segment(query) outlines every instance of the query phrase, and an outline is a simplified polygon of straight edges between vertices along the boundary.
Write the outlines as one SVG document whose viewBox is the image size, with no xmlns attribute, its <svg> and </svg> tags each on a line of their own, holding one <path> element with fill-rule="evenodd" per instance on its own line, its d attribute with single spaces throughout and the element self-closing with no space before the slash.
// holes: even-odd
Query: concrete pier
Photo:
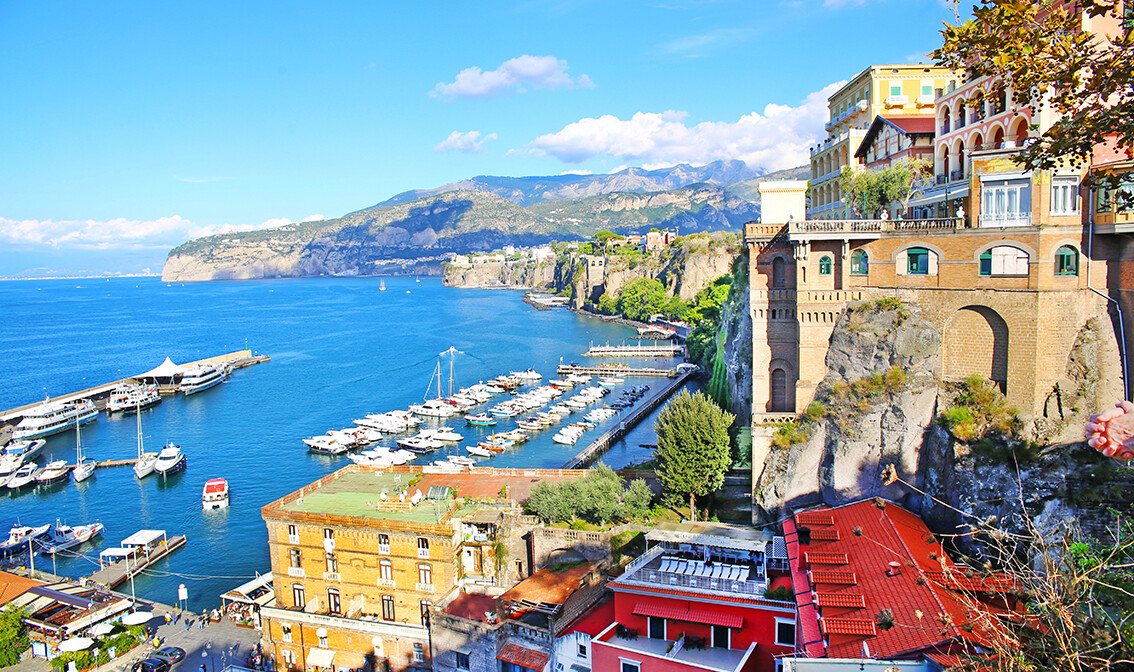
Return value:
<svg viewBox="0 0 1134 672">
<path fill-rule="evenodd" d="M 558 365 L 557 370 L 557 375 L 562 376 L 577 374 L 604 377 L 639 377 L 672 378 L 676 377 L 682 372 L 677 368 L 668 369 L 658 368 L 633 368 L 626 366 L 594 366 Z"/>
<path fill-rule="evenodd" d="M 131 559 L 124 559 L 101 568 L 89 576 L 88 579 L 108 587 L 113 588 L 125 582 L 132 576 L 138 575 L 151 565 L 185 545 L 187 539 L 183 534 L 169 538 L 166 542 L 159 545 L 148 554 Z"/>
<path fill-rule="evenodd" d="M 601 346 L 593 346 L 583 355 L 590 357 L 646 357 L 650 358 L 681 357 L 685 355 L 683 346 L 677 345 L 639 345 Z"/>
</svg>

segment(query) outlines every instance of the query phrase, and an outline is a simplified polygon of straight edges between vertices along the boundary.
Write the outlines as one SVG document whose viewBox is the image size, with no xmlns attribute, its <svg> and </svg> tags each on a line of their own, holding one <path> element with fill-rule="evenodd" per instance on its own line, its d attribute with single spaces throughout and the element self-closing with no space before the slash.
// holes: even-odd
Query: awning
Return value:
<svg viewBox="0 0 1134 672">
<path fill-rule="evenodd" d="M 723 626 L 733 628 L 740 628 L 744 625 L 742 616 L 702 610 L 688 609 L 678 607 L 640 603 L 635 605 L 632 613 L 636 615 L 648 616 L 703 624 Z"/>
<path fill-rule="evenodd" d="M 166 536 L 166 530 L 141 530 L 126 538 L 121 543 L 122 546 L 146 545 L 151 543 Z"/>
<path fill-rule="evenodd" d="M 333 664 L 335 652 L 328 649 L 316 648 L 312 648 L 306 657 L 306 663 L 308 667 L 313 667 L 330 668 Z"/>
<path fill-rule="evenodd" d="M 523 647 L 513 642 L 508 642 L 499 652 L 497 659 L 514 664 L 527 669 L 541 671 L 546 667 L 550 657 L 547 653 Z"/>
<path fill-rule="evenodd" d="M 162 364 L 157 367 L 135 377 L 138 378 L 171 378 L 177 375 L 183 374 L 186 370 L 185 368 L 175 364 L 168 356 Z"/>
<path fill-rule="evenodd" d="M 251 604 L 263 604 L 270 600 L 273 595 L 273 576 L 270 572 L 251 580 L 221 595 L 222 599 Z M 252 596 L 255 592 L 256 596 Z"/>
<path fill-rule="evenodd" d="M 959 199 L 967 197 L 969 193 L 969 188 L 967 182 L 962 185 L 950 188 L 947 192 L 943 190 L 939 191 L 935 190 L 928 192 L 922 196 L 911 200 L 908 204 L 909 207 L 922 206 L 929 205 L 947 200 Z"/>
<path fill-rule="evenodd" d="M 663 618 L 678 620 L 686 620 L 687 608 L 682 608 L 644 603 L 640 603 L 635 605 L 632 613 L 636 615 Z"/>
</svg>

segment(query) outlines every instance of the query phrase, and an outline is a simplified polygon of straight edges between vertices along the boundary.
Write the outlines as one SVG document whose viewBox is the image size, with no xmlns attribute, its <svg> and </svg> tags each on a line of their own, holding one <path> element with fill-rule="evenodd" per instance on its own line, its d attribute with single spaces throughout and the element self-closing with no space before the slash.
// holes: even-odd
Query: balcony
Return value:
<svg viewBox="0 0 1134 672">
<path fill-rule="evenodd" d="M 941 174 L 943 175 L 935 175 L 935 185 L 944 185 L 947 183 L 948 179 L 947 175 Z"/>
<path fill-rule="evenodd" d="M 288 567 L 288 577 L 304 578 L 306 577 L 305 570 L 301 567 Z"/>
<path fill-rule="evenodd" d="M 950 181 L 953 182 L 960 181 L 964 180 L 964 170 L 954 170 L 950 172 Z"/>
<path fill-rule="evenodd" d="M 394 580 L 390 578 L 378 578 L 376 583 L 377 587 L 384 588 L 397 588 Z"/>
<path fill-rule="evenodd" d="M 891 95 L 886 98 L 885 103 L 888 106 L 902 106 L 908 104 L 909 100 L 908 96 L 904 95 Z"/>
<path fill-rule="evenodd" d="M 434 584 L 430 583 L 421 583 L 419 582 L 415 584 L 415 590 L 419 592 L 431 593 L 435 592 L 434 588 Z"/>
<path fill-rule="evenodd" d="M 341 577 L 340 573 L 336 572 L 323 572 L 323 580 L 327 581 L 341 582 Z"/>
<path fill-rule="evenodd" d="M 605 646 L 618 652 L 631 652 L 636 656 L 645 656 L 656 660 L 641 666 L 645 670 L 673 669 L 674 664 L 684 665 L 694 669 L 726 671 L 731 672 L 738 671 L 756 644 L 751 645 L 745 650 L 728 649 L 708 646 L 686 646 L 685 637 L 676 640 L 654 639 L 642 635 L 634 636 L 628 634 L 618 635 L 621 629 L 617 623 L 610 627 L 593 642 L 592 646 Z"/>
<path fill-rule="evenodd" d="M 728 596 L 740 595 L 763 598 L 767 585 L 762 566 L 750 563 L 730 563 L 726 562 L 702 563 L 680 560 L 665 554 L 661 547 L 656 547 L 628 566 L 626 572 L 616 581 L 672 588 L 679 588 Z M 639 562 L 644 558 L 647 562 Z"/>
<path fill-rule="evenodd" d="M 979 227 L 986 228 L 1022 227 L 1031 225 L 1031 212 L 1025 213 L 1007 213 L 981 214 L 979 217 Z"/>
<path fill-rule="evenodd" d="M 925 95 L 920 95 L 917 99 L 917 105 L 922 106 L 927 106 L 935 104 L 935 97 L 932 95 L 927 96 Z"/>
<path fill-rule="evenodd" d="M 430 552 L 428 547 L 423 548 L 419 547 L 417 550 L 417 557 L 420 559 L 430 559 Z"/>
<path fill-rule="evenodd" d="M 944 135 L 950 133 L 950 125 L 947 120 L 940 128 L 940 135 Z"/>
<path fill-rule="evenodd" d="M 293 545 L 299 545 L 300 541 L 298 534 L 294 535 L 288 535 L 288 542 Z"/>
</svg>

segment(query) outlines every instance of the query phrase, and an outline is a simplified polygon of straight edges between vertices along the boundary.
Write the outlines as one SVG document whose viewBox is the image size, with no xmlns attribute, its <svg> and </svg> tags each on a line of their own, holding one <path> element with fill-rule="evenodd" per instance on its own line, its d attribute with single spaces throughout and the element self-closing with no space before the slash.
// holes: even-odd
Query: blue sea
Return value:
<svg viewBox="0 0 1134 672">
<path fill-rule="evenodd" d="M 96 570 L 98 553 L 140 529 L 161 529 L 189 537 L 187 546 L 151 568 L 133 583 L 138 596 L 167 603 L 175 603 L 178 583 L 187 585 L 190 608 L 199 610 L 219 605 L 219 595 L 269 567 L 266 529 L 260 515 L 260 507 L 350 463 L 345 458 L 310 455 L 300 439 L 346 426 L 363 415 L 406 407 L 422 399 L 440 358 L 447 383 L 451 357 L 457 387 L 532 366 L 549 379 L 560 362 L 580 361 L 589 344 L 619 343 L 634 336 L 633 329 L 561 310 L 537 311 L 522 302 L 520 292 L 456 289 L 443 286 L 438 278 L 386 278 L 383 292 L 376 277 L 169 284 L 154 278 L 0 281 L 0 409 L 7 409 L 147 371 L 169 357 L 179 364 L 249 347 L 272 361 L 236 371 L 225 384 L 189 397 L 175 396 L 141 415 L 147 450 L 173 440 L 188 456 L 187 470 L 166 480 L 154 475 L 138 482 L 128 467 L 99 469 L 88 481 L 13 494 L 0 490 L 0 535 L 17 522 L 36 525 L 59 520 L 76 525 L 100 520 L 106 527 L 102 537 L 66 558 L 35 557 L 36 568 L 78 578 Z M 101 461 L 136 456 L 136 418 L 102 415 L 81 430 L 85 455 Z M 484 463 L 494 466 L 559 467 L 597 432 L 586 433 L 576 448 L 554 444 L 549 431 Z M 649 420 L 609 451 L 603 460 L 615 468 L 647 458 L 654 438 Z M 205 480 L 225 476 L 233 492 L 229 510 L 202 512 L 199 498 Z M 52 436 L 38 462 L 75 458 L 74 432 Z M 449 423 L 470 441 L 479 431 L 456 419 Z M 425 463 L 442 457 L 453 449 L 425 457 Z M 659 381 L 630 378 L 628 385 Z M 438 357 L 452 346 L 460 354 Z"/>
</svg>

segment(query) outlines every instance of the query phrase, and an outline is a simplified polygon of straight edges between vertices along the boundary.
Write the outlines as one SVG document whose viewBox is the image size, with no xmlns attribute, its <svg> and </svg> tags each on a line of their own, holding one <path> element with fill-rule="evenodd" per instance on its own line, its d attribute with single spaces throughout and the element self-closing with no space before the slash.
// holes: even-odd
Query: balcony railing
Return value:
<svg viewBox="0 0 1134 672">
<path fill-rule="evenodd" d="M 954 170 L 950 172 L 950 181 L 960 181 L 964 179 L 964 170 Z"/>
<path fill-rule="evenodd" d="M 341 577 L 340 573 L 336 572 L 323 572 L 323 579 L 326 581 L 334 581 L 336 582 L 341 581 Z"/>
<path fill-rule="evenodd" d="M 948 180 L 948 176 L 943 174 L 941 175 L 935 175 L 935 181 L 936 185 L 945 185 Z"/>
<path fill-rule="evenodd" d="M 957 228 L 957 220 L 952 218 L 934 218 L 930 219 L 886 219 L 836 220 L 808 220 L 799 222 L 793 221 L 789 223 L 789 233 L 794 234 L 825 233 L 863 233 L 932 230 L 952 230 Z"/>
<path fill-rule="evenodd" d="M 428 547 L 423 548 L 419 547 L 417 550 L 417 557 L 420 559 L 426 559 L 430 558 L 430 551 Z"/>
<path fill-rule="evenodd" d="M 288 567 L 288 577 L 304 578 L 306 577 L 305 570 L 301 567 Z"/>
<path fill-rule="evenodd" d="M 378 578 L 376 586 L 380 587 L 391 588 L 396 588 L 395 580 L 391 579 L 383 578 Z"/>
<path fill-rule="evenodd" d="M 950 124 L 946 121 L 940 128 L 940 134 L 942 135 L 946 134 L 950 132 Z"/>
<path fill-rule="evenodd" d="M 641 569 L 633 574 L 624 574 L 624 580 L 665 586 L 754 596 L 762 598 L 767 587 L 767 582 L 763 580 L 729 580 L 668 572 L 652 569 Z"/>
<path fill-rule="evenodd" d="M 434 584 L 430 583 L 422 583 L 418 582 L 420 583 L 416 583 L 416 591 L 421 592 L 431 593 L 435 592 L 434 588 Z"/>
<path fill-rule="evenodd" d="M 999 227 L 1008 227 L 1031 226 L 1031 212 L 1027 213 L 1009 213 L 981 214 L 979 217 L 979 226 L 992 228 Z"/>
</svg>

